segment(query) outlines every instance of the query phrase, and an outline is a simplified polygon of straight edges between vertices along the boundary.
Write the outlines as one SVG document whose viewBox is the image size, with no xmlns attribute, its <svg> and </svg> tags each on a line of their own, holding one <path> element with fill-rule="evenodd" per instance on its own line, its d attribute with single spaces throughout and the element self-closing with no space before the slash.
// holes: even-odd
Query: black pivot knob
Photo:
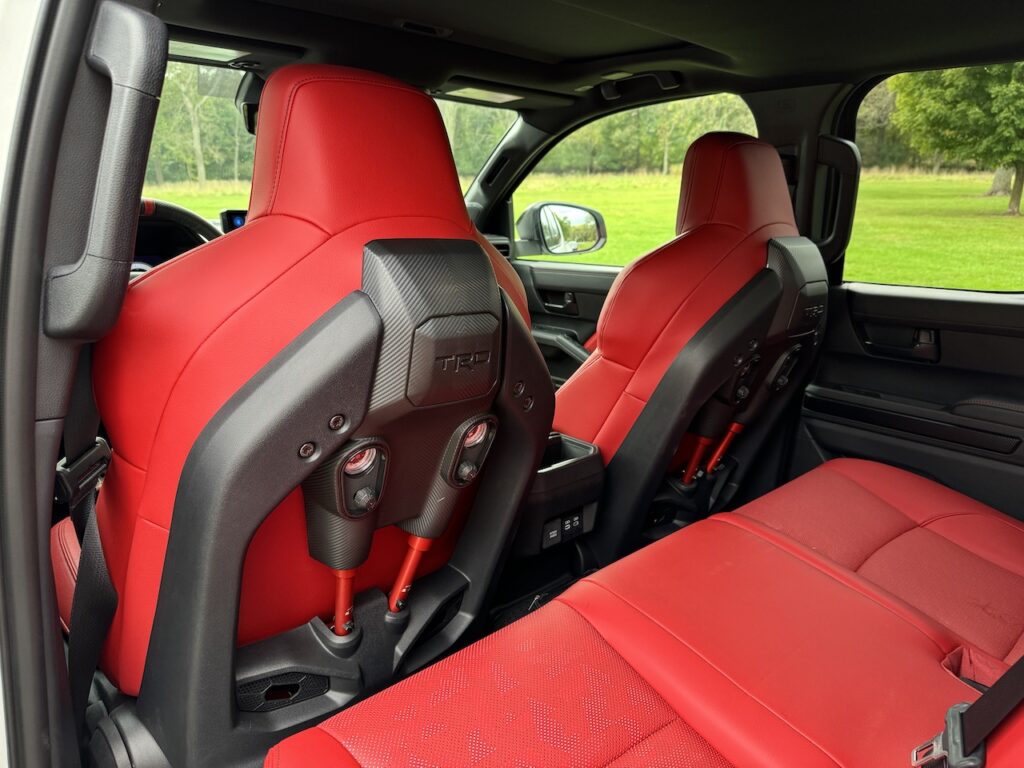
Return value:
<svg viewBox="0 0 1024 768">
<path fill-rule="evenodd" d="M 462 483 L 467 484 L 474 480 L 479 471 L 479 467 L 474 463 L 470 461 L 462 461 L 459 465 L 456 471 L 456 478 Z"/>
<path fill-rule="evenodd" d="M 371 512 L 376 508 L 378 500 L 377 494 L 374 488 L 368 486 L 359 489 L 353 496 L 353 505 L 355 509 L 360 511 Z"/>
</svg>

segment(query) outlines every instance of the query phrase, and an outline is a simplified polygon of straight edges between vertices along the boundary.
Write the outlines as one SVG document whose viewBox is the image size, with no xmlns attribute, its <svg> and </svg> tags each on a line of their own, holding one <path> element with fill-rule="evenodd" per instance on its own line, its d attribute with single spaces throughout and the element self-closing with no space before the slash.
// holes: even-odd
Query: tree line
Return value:
<svg viewBox="0 0 1024 768">
<path fill-rule="evenodd" d="M 235 70 L 169 61 L 167 69 L 150 152 L 146 182 L 158 185 L 173 182 L 192 182 L 202 185 L 212 180 L 249 181 L 252 174 L 254 138 L 245 128 L 241 115 L 234 103 L 234 96 L 243 73 Z"/>
<path fill-rule="evenodd" d="M 551 173 L 669 173 L 680 164 L 690 143 L 704 133 L 715 130 L 756 131 L 753 116 L 741 98 L 732 94 L 717 94 L 708 96 L 632 109 L 595 120 L 569 135 L 544 157 L 536 170 Z M 446 101 L 440 101 L 439 105 L 450 139 L 460 175 L 473 175 L 479 170 L 494 147 L 513 122 L 515 115 L 512 111 Z"/>
<path fill-rule="evenodd" d="M 990 194 L 1009 194 L 1008 213 L 1019 215 L 1024 184 L 1024 62 L 902 74 L 885 80 L 867 94 L 858 113 L 857 138 L 865 167 L 911 167 L 936 172 L 943 170 L 986 170 L 995 172 Z"/>
<path fill-rule="evenodd" d="M 988 170 L 995 172 L 992 193 L 1009 194 L 1009 212 L 1019 213 L 1024 180 L 1024 62 L 989 66 L 903 74 L 885 80 L 867 94 L 858 113 L 857 136 L 865 167 Z M 188 181 L 202 185 L 211 180 L 251 180 L 254 142 L 232 100 L 242 73 L 231 70 L 173 62 L 169 63 L 146 177 L 149 184 Z M 718 129 L 755 133 L 755 121 L 744 101 L 734 94 L 716 94 L 629 110 L 592 121 L 560 142 L 538 165 L 538 171 L 560 174 L 631 173 L 672 173 L 681 162 L 689 145 L 702 134 Z M 512 110 L 446 101 L 438 102 L 460 176 L 474 176 L 517 116 Z"/>
<path fill-rule="evenodd" d="M 213 180 L 251 180 L 254 138 L 247 132 L 232 99 L 242 73 L 233 70 L 169 62 L 147 172 L 147 183 L 193 182 L 201 185 Z M 723 129 L 755 132 L 754 119 L 742 99 L 734 94 L 718 94 L 631 110 L 599 119 L 572 133 L 544 158 L 538 170 L 555 173 L 667 173 L 680 164 L 690 143 L 705 132 Z M 457 168 L 461 176 L 475 176 L 516 117 L 514 110 L 441 100 L 437 101 L 450 141 Z"/>
</svg>

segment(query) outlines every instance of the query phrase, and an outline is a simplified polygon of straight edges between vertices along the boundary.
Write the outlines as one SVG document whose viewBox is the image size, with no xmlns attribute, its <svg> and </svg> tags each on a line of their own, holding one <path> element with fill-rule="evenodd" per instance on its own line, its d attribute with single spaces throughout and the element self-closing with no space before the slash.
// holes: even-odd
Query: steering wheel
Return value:
<svg viewBox="0 0 1024 768">
<path fill-rule="evenodd" d="M 192 211 L 176 204 L 154 199 L 142 198 L 140 208 L 140 218 L 169 221 L 183 226 L 199 235 L 206 241 L 214 239 L 222 235 L 222 232 L 208 221 Z"/>
<path fill-rule="evenodd" d="M 165 222 L 181 228 L 194 236 L 194 241 L 181 251 L 197 246 L 221 236 L 222 232 L 211 223 L 194 212 L 176 204 L 154 199 L 142 198 L 139 212 L 140 226 L 148 222 Z M 141 260 L 134 260 L 131 267 L 131 277 L 133 278 L 151 269 L 153 265 Z"/>
</svg>

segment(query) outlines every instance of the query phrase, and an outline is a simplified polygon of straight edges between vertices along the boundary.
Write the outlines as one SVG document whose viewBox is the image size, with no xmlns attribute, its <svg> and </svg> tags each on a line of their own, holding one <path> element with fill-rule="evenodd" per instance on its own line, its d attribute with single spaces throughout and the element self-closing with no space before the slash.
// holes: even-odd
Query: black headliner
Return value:
<svg viewBox="0 0 1024 768">
<path fill-rule="evenodd" d="M 522 106 L 541 107 L 566 103 L 611 72 L 671 72 L 686 93 L 726 90 L 741 92 L 832 82 L 857 82 L 894 71 L 1024 58 L 1024 4 L 1003 1 L 919 0 L 856 3 L 821 0 L 794 0 L 784 3 L 759 0 L 314 0 L 165 0 L 157 11 L 173 28 L 173 36 L 209 40 L 225 35 L 244 39 L 265 70 L 293 58 L 347 64 L 384 72 L 426 88 L 449 90 L 458 79 L 490 83 L 528 96 Z M 420 26 L 435 27 L 435 36 L 424 34 Z"/>
</svg>

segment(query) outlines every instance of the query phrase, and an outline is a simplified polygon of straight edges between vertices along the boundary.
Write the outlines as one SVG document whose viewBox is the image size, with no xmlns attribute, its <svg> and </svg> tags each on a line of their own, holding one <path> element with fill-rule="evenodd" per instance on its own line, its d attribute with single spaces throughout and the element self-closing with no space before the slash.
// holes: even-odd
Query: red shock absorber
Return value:
<svg viewBox="0 0 1024 768">
<path fill-rule="evenodd" d="M 743 423 L 733 422 L 709 460 L 705 468 L 707 473 L 711 474 L 721 461 L 729 447 L 737 435 L 741 433 L 744 427 Z"/>
<path fill-rule="evenodd" d="M 424 553 L 429 550 L 433 542 L 429 539 L 414 535 L 409 535 L 408 548 L 400 570 L 389 596 L 389 610 L 394 613 L 401 611 L 404 606 Z"/>
<path fill-rule="evenodd" d="M 336 587 L 335 604 L 334 633 L 339 636 L 347 636 L 354 628 L 354 614 L 353 610 L 354 596 L 354 580 L 356 573 L 356 569 L 334 570 L 337 581 Z"/>
<path fill-rule="evenodd" d="M 693 482 L 700 467 L 701 462 L 707 451 L 714 441 L 713 438 L 701 436 L 690 458 L 683 476 L 683 482 L 686 486 Z"/>
</svg>

